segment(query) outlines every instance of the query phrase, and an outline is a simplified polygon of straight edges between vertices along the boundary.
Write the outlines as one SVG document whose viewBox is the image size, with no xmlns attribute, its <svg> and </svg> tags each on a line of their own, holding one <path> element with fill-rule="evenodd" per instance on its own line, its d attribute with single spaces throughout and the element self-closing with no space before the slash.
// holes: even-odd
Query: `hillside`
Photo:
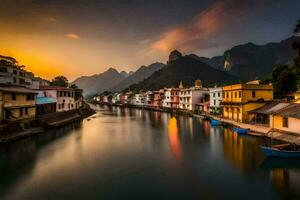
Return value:
<svg viewBox="0 0 300 200">
<path fill-rule="evenodd" d="M 78 78 L 72 83 L 75 84 L 80 88 L 84 90 L 84 95 L 91 95 L 104 92 L 105 91 L 110 88 L 111 88 L 126 78 L 125 76 L 124 78 L 124 73 L 120 73 L 115 69 L 113 68 L 109 68 L 108 70 L 100 74 L 95 75 L 91 76 L 86 76 Z"/>
<path fill-rule="evenodd" d="M 131 85 L 142 81 L 152 75 L 154 72 L 159 70 L 165 66 L 163 63 L 154 63 L 148 66 L 142 66 L 135 72 L 130 75 L 125 79 L 116 85 L 112 88 L 109 90 L 114 92 L 117 91 L 121 91 L 125 89 Z"/>
<path fill-rule="evenodd" d="M 274 67 L 281 64 L 288 64 L 292 63 L 295 53 L 292 47 L 292 43 L 296 40 L 300 40 L 300 38 L 294 36 L 289 38 L 278 43 L 270 43 L 263 45 L 257 45 L 252 43 L 248 43 L 236 46 L 224 52 L 223 56 L 217 56 L 210 59 L 203 57 L 198 57 L 198 59 L 213 67 L 224 71 L 228 71 L 229 74 L 241 77 L 248 80 L 265 78 L 270 75 Z M 189 56 L 195 57 L 195 55 L 191 55 Z"/>
<path fill-rule="evenodd" d="M 185 86 L 189 86 L 193 85 L 196 79 L 201 79 L 205 86 L 212 86 L 215 84 L 219 84 L 239 82 L 240 79 L 234 76 L 230 75 L 223 71 L 218 70 L 204 63 L 199 60 L 189 56 L 185 56 L 175 60 L 171 62 L 160 70 L 156 72 L 148 78 L 141 82 L 130 86 L 130 89 L 137 91 L 143 89 L 152 90 L 156 90 L 165 87 L 177 87 L 181 80 Z"/>
</svg>

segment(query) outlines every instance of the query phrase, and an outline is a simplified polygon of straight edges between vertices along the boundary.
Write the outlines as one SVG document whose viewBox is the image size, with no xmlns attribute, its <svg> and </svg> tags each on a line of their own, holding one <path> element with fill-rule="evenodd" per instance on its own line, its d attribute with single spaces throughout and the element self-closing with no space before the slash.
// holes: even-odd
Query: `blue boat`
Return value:
<svg viewBox="0 0 300 200">
<path fill-rule="evenodd" d="M 235 127 L 234 129 L 233 127 L 233 131 L 237 133 L 242 135 L 246 135 L 249 131 L 248 129 L 239 128 Z"/>
<path fill-rule="evenodd" d="M 283 150 L 276 148 L 269 147 L 265 146 L 261 146 L 261 148 L 262 152 L 266 155 L 264 156 L 271 157 L 288 158 L 300 158 L 300 151 L 287 150 Z"/>
<path fill-rule="evenodd" d="M 221 121 L 217 120 L 211 119 L 211 125 L 213 126 L 217 126 L 222 125 Z"/>
</svg>

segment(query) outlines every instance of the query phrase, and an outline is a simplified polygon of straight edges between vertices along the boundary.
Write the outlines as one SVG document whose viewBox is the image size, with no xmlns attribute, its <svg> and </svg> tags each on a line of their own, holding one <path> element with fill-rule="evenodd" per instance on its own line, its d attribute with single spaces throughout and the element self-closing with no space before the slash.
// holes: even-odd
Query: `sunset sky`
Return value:
<svg viewBox="0 0 300 200">
<path fill-rule="evenodd" d="M 153 0 L 149 1 L 137 0 L 0 0 L 0 54 L 15 57 L 22 64 L 27 65 L 27 70 L 32 71 L 37 75 L 50 79 L 56 75 L 63 74 L 71 80 L 79 76 L 100 73 L 111 67 L 121 70 L 135 70 L 142 65 L 148 65 L 156 61 L 165 62 L 170 50 L 176 48 L 186 54 L 191 53 L 209 57 L 221 54 L 227 49 L 235 45 L 251 41 L 258 44 L 279 41 L 292 35 L 292 30 L 300 16 L 300 0 L 294 0 L 194 0 Z"/>
</svg>

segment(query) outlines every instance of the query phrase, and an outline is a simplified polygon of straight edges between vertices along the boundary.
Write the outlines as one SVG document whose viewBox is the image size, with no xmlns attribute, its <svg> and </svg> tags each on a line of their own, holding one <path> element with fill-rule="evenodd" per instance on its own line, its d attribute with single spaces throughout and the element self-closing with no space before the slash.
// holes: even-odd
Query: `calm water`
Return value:
<svg viewBox="0 0 300 200">
<path fill-rule="evenodd" d="M 259 149 L 259 145 L 265 142 L 261 139 L 250 137 L 239 137 L 228 128 L 216 127 L 211 127 L 209 122 L 182 116 L 173 116 L 169 114 L 130 109 L 96 107 L 99 111 L 89 120 L 85 120 L 80 124 L 57 130 L 52 130 L 39 136 L 7 145 L 0 146 L 0 199 L 57 199 L 221 199 L 295 199 L 300 197 L 300 165 L 298 161 L 280 160 L 265 160 Z"/>
</svg>

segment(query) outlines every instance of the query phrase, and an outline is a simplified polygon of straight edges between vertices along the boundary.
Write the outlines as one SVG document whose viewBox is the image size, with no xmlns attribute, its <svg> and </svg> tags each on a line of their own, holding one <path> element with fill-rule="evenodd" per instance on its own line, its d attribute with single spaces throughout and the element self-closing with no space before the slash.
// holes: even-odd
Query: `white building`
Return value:
<svg viewBox="0 0 300 200">
<path fill-rule="evenodd" d="M 134 102 L 133 100 L 134 105 L 139 106 L 144 106 L 145 102 L 145 93 L 138 93 L 134 95 Z"/>
<path fill-rule="evenodd" d="M 40 78 L 36 78 L 32 72 L 28 72 L 24 69 L 23 68 L 16 65 L 10 64 L 6 64 L 0 63 L 0 84 L 12 85 L 26 87 L 32 89 L 39 89 L 40 84 L 41 85 L 49 85 L 49 81 Z M 3 61 L 2 57 L 0 60 Z"/>
<path fill-rule="evenodd" d="M 166 108 L 171 108 L 171 94 L 172 88 L 167 88 L 165 89 L 164 90 L 164 95 L 163 99 L 162 106 Z"/>
<path fill-rule="evenodd" d="M 223 96 L 222 91 L 222 87 L 218 87 L 216 86 L 213 88 L 209 88 L 210 102 L 210 113 L 215 114 L 220 114 L 222 113 L 221 110 L 222 94 Z"/>
<path fill-rule="evenodd" d="M 207 88 L 203 88 L 202 86 L 202 82 L 200 80 L 196 80 L 195 82 L 195 86 L 193 87 L 187 88 L 183 88 L 182 82 L 179 87 L 180 88 L 179 97 L 179 108 L 184 110 L 195 111 L 196 104 L 201 103 L 202 103 L 206 95 L 209 95 L 209 91 Z"/>
<path fill-rule="evenodd" d="M 154 96 L 152 91 L 147 91 L 145 94 L 145 100 L 144 105 L 148 107 L 151 107 L 152 105 L 153 100 Z"/>
<path fill-rule="evenodd" d="M 41 86 L 39 90 L 39 93 L 44 93 L 44 96 L 56 99 L 57 104 L 56 105 L 56 112 L 59 112 L 68 111 L 80 108 L 84 105 L 83 104 L 82 90 L 77 89 L 69 88 L 54 86 Z"/>
</svg>

